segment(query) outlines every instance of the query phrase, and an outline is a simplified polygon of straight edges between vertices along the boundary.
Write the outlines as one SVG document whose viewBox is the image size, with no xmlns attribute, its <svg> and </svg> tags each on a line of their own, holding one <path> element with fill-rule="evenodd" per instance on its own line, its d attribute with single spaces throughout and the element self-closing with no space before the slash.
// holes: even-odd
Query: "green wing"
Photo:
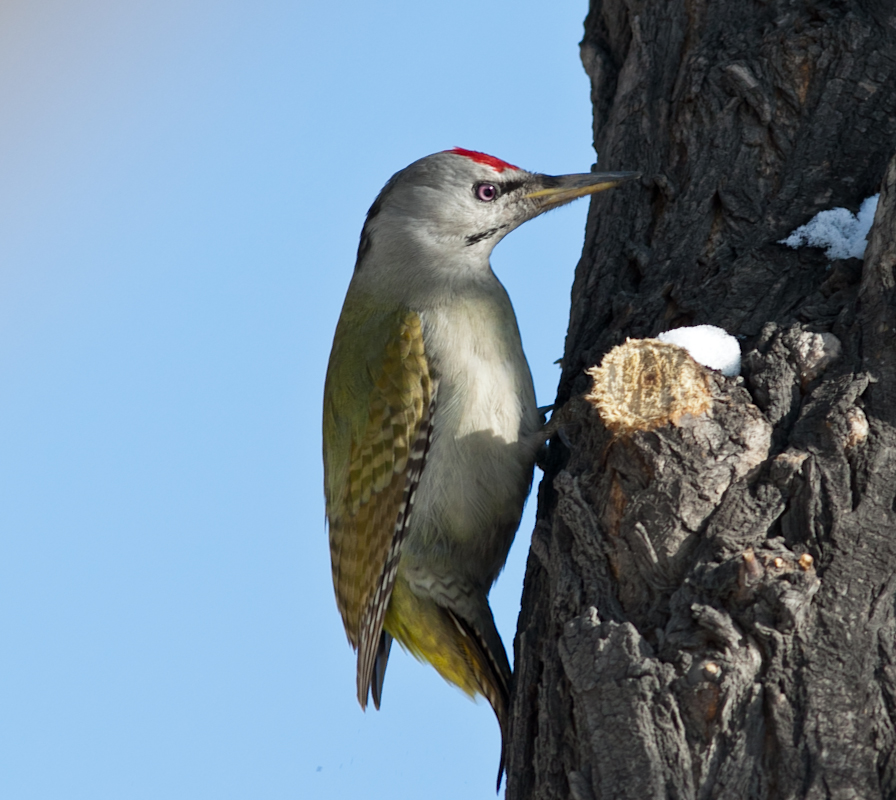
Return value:
<svg viewBox="0 0 896 800">
<path fill-rule="evenodd" d="M 349 640 L 358 652 L 358 693 L 362 708 L 366 703 L 382 633 L 382 626 L 392 589 L 409 507 L 425 458 L 434 391 L 426 359 L 419 315 L 407 309 L 353 313 L 348 298 L 335 335 L 325 387 L 323 432 L 325 487 L 333 580 L 338 605 Z"/>
</svg>

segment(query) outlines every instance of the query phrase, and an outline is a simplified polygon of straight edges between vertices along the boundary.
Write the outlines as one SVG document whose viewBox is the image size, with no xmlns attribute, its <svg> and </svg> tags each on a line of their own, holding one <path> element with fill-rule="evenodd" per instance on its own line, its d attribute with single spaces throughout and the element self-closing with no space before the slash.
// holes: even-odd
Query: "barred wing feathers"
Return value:
<svg viewBox="0 0 896 800">
<path fill-rule="evenodd" d="M 360 319 L 344 311 L 339 326 L 352 325 L 350 340 L 365 352 L 350 353 L 338 327 L 325 388 L 324 431 L 325 482 L 333 580 L 338 605 L 349 640 L 358 651 L 358 700 L 365 708 L 371 686 L 378 706 L 390 641 L 383 630 L 383 621 L 392 591 L 408 517 L 428 448 L 435 393 L 424 350 L 421 322 L 417 314 L 407 309 L 385 317 L 385 324 L 373 321 L 375 314 Z M 354 416 L 345 409 L 355 409 Z"/>
</svg>

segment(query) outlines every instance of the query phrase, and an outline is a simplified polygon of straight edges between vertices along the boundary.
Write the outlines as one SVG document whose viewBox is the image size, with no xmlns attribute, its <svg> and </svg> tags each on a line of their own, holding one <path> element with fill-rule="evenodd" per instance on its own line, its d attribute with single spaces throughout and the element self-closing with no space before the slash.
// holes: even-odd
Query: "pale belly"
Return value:
<svg viewBox="0 0 896 800">
<path fill-rule="evenodd" d="M 402 558 L 416 561 L 422 559 L 437 569 L 440 562 L 450 564 L 452 572 L 460 571 L 472 582 L 489 587 L 502 567 L 515 533 L 531 483 L 540 426 L 531 377 L 519 340 L 511 308 L 512 329 L 504 325 L 497 331 L 482 331 L 482 319 L 459 321 L 465 327 L 447 338 L 455 344 L 448 359 L 434 359 L 438 379 L 432 439 L 414 501 Z"/>
</svg>

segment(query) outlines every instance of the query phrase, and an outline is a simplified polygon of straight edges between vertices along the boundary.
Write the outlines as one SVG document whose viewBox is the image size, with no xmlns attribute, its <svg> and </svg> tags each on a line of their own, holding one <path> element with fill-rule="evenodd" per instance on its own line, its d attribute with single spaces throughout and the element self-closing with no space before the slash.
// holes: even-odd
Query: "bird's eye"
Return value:
<svg viewBox="0 0 896 800">
<path fill-rule="evenodd" d="M 491 202 L 496 198 L 498 193 L 496 188 L 493 184 L 487 183 L 481 183 L 475 186 L 475 195 L 478 200 L 485 202 Z"/>
</svg>

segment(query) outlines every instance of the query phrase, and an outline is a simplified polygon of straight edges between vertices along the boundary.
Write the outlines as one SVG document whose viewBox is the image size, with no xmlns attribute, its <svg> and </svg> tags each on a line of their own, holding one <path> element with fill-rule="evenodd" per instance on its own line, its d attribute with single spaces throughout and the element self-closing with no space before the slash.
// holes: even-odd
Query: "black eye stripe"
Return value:
<svg viewBox="0 0 896 800">
<path fill-rule="evenodd" d="M 498 184 L 499 192 L 501 195 L 510 193 L 522 187 L 526 183 L 522 180 L 517 180 L 513 181 L 508 181 L 502 184 Z"/>
</svg>

